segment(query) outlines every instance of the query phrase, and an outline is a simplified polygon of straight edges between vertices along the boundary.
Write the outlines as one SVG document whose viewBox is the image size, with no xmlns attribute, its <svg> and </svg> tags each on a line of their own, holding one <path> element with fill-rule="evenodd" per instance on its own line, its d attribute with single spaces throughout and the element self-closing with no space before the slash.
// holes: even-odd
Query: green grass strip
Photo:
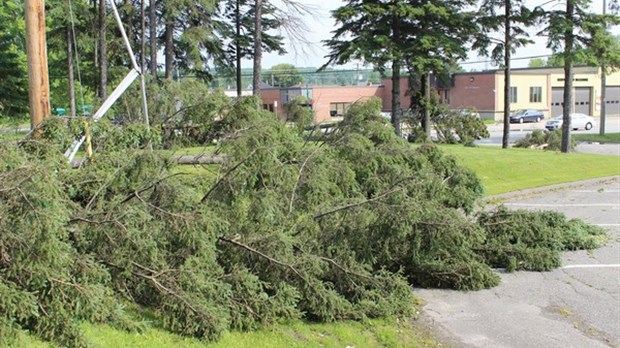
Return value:
<svg viewBox="0 0 620 348">
<path fill-rule="evenodd" d="M 503 149 L 499 147 L 484 146 L 474 147 L 465 147 L 461 145 L 443 145 L 439 147 L 446 153 L 454 155 L 460 163 L 476 172 L 482 181 L 485 188 L 485 195 L 492 195 L 532 188 L 608 176 L 620 175 L 620 157 L 614 156 L 574 153 L 565 154 L 557 152 L 515 148 Z"/>
<path fill-rule="evenodd" d="M 594 142 L 603 143 L 620 143 L 620 133 L 608 133 L 602 136 L 599 134 L 574 134 L 573 137 L 576 141 Z"/>
</svg>

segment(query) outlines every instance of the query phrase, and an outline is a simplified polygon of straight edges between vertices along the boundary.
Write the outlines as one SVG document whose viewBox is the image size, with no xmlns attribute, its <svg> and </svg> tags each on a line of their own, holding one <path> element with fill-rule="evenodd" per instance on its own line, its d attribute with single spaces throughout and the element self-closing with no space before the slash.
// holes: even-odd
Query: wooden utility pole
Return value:
<svg viewBox="0 0 620 348">
<path fill-rule="evenodd" d="M 44 119 L 50 116 L 49 84 L 46 43 L 44 0 L 25 0 L 26 30 L 28 71 L 29 89 L 29 101 L 31 120 L 31 129 L 35 129 Z"/>
</svg>

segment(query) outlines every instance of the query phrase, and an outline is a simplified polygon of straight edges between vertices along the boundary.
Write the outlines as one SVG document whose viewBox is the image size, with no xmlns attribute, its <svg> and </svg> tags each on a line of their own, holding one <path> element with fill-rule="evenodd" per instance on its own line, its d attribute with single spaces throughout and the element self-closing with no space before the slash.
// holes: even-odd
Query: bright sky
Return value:
<svg viewBox="0 0 620 348">
<path fill-rule="evenodd" d="M 295 51 L 287 41 L 287 48 L 288 54 L 281 56 L 274 54 L 263 54 L 263 67 L 268 68 L 281 63 L 288 63 L 300 67 L 319 67 L 327 61 L 325 57 L 329 51 L 323 47 L 321 41 L 330 38 L 335 27 L 335 22 L 330 13 L 333 10 L 345 4 L 342 0 L 299 0 L 306 4 L 312 6 L 317 10 L 316 18 L 309 17 L 305 19 L 311 31 L 307 35 L 313 45 L 302 53 Z M 547 37 L 535 36 L 543 27 L 530 29 L 530 36 L 535 43 L 519 49 L 513 54 L 513 58 L 547 55 L 551 55 L 551 50 L 546 48 Z M 467 62 L 463 62 L 463 67 L 468 71 L 473 69 L 480 70 L 496 68 L 490 63 L 483 63 L 489 59 L 483 57 L 479 57 L 472 51 L 468 58 Z M 526 4 L 531 7 L 546 4 L 545 8 L 549 9 L 553 6 L 563 6 L 561 0 L 525 0 Z M 591 9 L 595 12 L 602 13 L 603 0 L 592 0 Z M 529 59 L 513 60 L 513 68 L 527 67 Z M 358 62 L 352 62 L 341 68 L 354 68 Z M 251 61 L 245 61 L 243 67 L 252 67 Z"/>
</svg>

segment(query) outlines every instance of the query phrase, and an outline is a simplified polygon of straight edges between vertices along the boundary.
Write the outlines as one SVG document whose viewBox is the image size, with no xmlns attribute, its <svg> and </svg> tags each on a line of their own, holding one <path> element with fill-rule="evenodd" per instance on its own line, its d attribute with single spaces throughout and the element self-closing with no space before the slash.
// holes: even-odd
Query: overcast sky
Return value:
<svg viewBox="0 0 620 348">
<path fill-rule="evenodd" d="M 288 54 L 281 56 L 274 54 L 263 54 L 263 67 L 268 68 L 281 63 L 288 63 L 300 67 L 319 67 L 327 61 L 325 57 L 328 53 L 327 49 L 322 45 L 321 41 L 330 38 L 335 27 L 335 22 L 330 13 L 333 10 L 345 4 L 345 2 L 340 0 L 299 0 L 304 3 L 314 7 L 317 13 L 316 18 L 307 17 L 306 22 L 310 30 L 307 37 L 313 44 L 304 52 L 296 52 L 287 41 L 287 48 Z M 536 43 L 518 49 L 513 58 L 548 55 L 552 52 L 546 48 L 547 38 L 535 35 L 543 28 L 530 29 L 530 37 Z M 461 62 L 462 66 L 468 71 L 473 69 L 480 70 L 496 68 L 490 63 L 484 63 L 488 58 L 478 57 L 473 51 L 465 62 Z M 550 10 L 550 6 L 562 6 L 560 1 L 538 0 L 526 0 L 526 4 L 532 8 L 539 5 L 547 3 L 545 7 Z M 593 0 L 591 7 L 593 12 L 601 13 L 603 0 Z M 529 59 L 513 60 L 513 67 L 527 67 Z M 352 62 L 341 68 L 354 68 L 359 62 Z M 251 61 L 245 61 L 243 67 L 252 67 Z"/>
</svg>

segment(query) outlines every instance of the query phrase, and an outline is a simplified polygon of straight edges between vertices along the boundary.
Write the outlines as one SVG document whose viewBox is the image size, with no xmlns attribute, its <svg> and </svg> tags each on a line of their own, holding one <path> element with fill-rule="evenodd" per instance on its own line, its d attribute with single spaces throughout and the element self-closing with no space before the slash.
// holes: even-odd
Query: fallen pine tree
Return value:
<svg viewBox="0 0 620 348">
<path fill-rule="evenodd" d="M 93 130 L 96 159 L 74 170 L 60 154 L 67 140 L 58 123 L 50 123 L 41 140 L 23 141 L 21 147 L 0 143 L 0 336 L 9 338 L 16 329 L 27 329 L 44 339 L 68 346 L 83 346 L 88 343 L 77 326 L 79 320 L 108 323 L 131 331 L 139 327 L 123 309 L 123 303 L 134 303 L 153 310 L 162 326 L 176 333 L 214 340 L 227 330 L 250 330 L 283 319 L 300 318 L 319 321 L 411 316 L 416 311 L 410 285 L 472 290 L 496 286 L 500 278 L 491 268 L 547 270 L 558 266 L 560 250 L 597 247 L 601 241 L 602 229 L 568 220 L 559 214 L 500 211 L 475 215 L 475 207 L 484 190 L 476 176 L 430 144 L 414 148 L 398 137 L 380 115 L 377 101 L 353 105 L 342 123 L 319 142 L 304 142 L 301 134 L 257 108 L 252 98 L 241 100 L 222 117 L 222 132 L 235 133 L 219 143 L 216 152 L 229 155 L 212 178 L 176 173 L 171 157 L 142 149 L 152 136 L 135 129 L 132 137 L 120 135 L 116 128 Z"/>
</svg>

